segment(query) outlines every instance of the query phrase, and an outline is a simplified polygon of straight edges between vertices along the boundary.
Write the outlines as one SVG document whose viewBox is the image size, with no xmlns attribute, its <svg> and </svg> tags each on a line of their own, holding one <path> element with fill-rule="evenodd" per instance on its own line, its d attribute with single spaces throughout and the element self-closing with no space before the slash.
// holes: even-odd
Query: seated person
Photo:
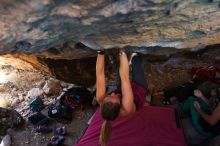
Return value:
<svg viewBox="0 0 220 146">
<path fill-rule="evenodd" d="M 188 97 L 193 96 L 194 92 L 194 90 L 196 90 L 198 86 L 205 86 L 207 91 L 205 92 L 210 92 L 211 90 L 212 89 L 217 87 L 218 85 L 216 83 L 209 81 L 208 81 L 205 79 L 201 80 L 199 80 L 189 81 L 183 84 L 178 86 L 165 89 L 162 91 L 158 92 L 158 94 L 164 96 L 163 104 L 165 105 L 174 104 L 178 101 L 180 103 L 181 103 L 188 99 Z"/>
<path fill-rule="evenodd" d="M 187 82 L 181 85 L 174 87 L 168 88 L 163 90 L 160 94 L 164 96 L 164 99 L 162 103 L 165 105 L 168 105 L 176 103 L 176 101 L 181 102 L 185 101 L 189 96 L 193 95 L 193 93 L 196 88 L 197 84 L 192 81 L 188 81 L 190 82 Z"/>
<path fill-rule="evenodd" d="M 211 114 L 210 100 L 211 92 L 210 90 L 205 90 L 209 87 L 207 83 L 203 83 L 202 85 L 198 86 L 198 90 L 194 90 L 194 96 L 196 97 L 191 96 L 185 101 L 181 104 L 182 111 L 188 114 L 189 114 L 190 118 L 186 119 L 183 119 L 183 127 L 185 128 L 184 130 L 186 137 L 188 143 L 193 144 L 197 144 L 203 141 L 208 138 L 212 137 L 213 135 L 214 134 L 209 131 L 205 130 L 205 128 L 201 122 L 201 116 L 197 110 L 196 106 L 197 107 L 201 107 L 199 108 L 205 113 L 209 115 Z M 212 90 L 216 89 L 215 87 L 214 89 L 210 89 Z"/>
<path fill-rule="evenodd" d="M 201 107 L 199 103 L 197 102 L 194 103 L 195 108 L 200 115 L 201 116 L 200 120 L 200 124 L 201 124 L 203 128 L 206 133 L 211 133 L 211 136 L 215 136 L 220 134 L 220 103 L 219 105 L 220 99 L 220 88 L 216 89 L 218 90 L 215 89 L 214 94 L 210 100 L 211 100 L 210 102 L 211 114 L 206 113 Z"/>
<path fill-rule="evenodd" d="M 181 102 L 185 101 L 188 97 L 193 95 L 193 92 L 197 87 L 198 86 L 205 82 L 209 81 L 215 83 L 220 84 L 220 68 L 214 67 L 215 66 L 211 66 L 207 67 L 196 67 L 192 68 L 189 72 L 192 76 L 192 80 L 175 87 L 168 88 L 161 91 L 153 95 L 154 96 L 160 95 L 164 96 L 163 104 L 166 105 L 173 104 L 177 102 L 175 101 Z"/>
<path fill-rule="evenodd" d="M 116 119 L 120 116 L 125 116 L 129 115 L 133 113 L 137 110 L 144 106 L 145 100 L 147 93 L 147 84 L 145 79 L 144 72 L 142 66 L 142 62 L 140 56 L 136 54 L 132 54 L 133 57 L 131 66 L 132 68 L 132 79 L 130 82 L 129 67 L 129 62 L 126 53 L 122 50 L 120 50 L 119 58 L 120 64 L 119 70 L 120 80 L 120 84 L 118 89 L 110 92 L 111 93 L 106 92 L 105 73 L 104 71 L 105 57 L 104 51 L 99 51 L 97 56 L 96 69 L 96 84 L 97 88 L 96 93 L 96 98 L 100 106 L 101 111 L 101 115 L 104 120 L 100 134 L 100 138 L 99 140 L 101 145 L 105 145 L 110 137 L 111 135 L 111 124 L 110 122 Z"/>
</svg>

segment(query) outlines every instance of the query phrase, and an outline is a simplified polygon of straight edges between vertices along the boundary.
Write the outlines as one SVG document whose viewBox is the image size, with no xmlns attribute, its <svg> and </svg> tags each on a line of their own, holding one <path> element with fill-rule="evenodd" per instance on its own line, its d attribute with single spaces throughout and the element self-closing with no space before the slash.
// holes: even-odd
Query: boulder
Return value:
<svg viewBox="0 0 220 146">
<path fill-rule="evenodd" d="M 36 97 L 40 96 L 44 94 L 44 91 L 42 89 L 38 88 L 32 88 L 32 89 L 28 91 L 27 97 L 30 98 Z"/>
<path fill-rule="evenodd" d="M 0 146 L 11 146 L 11 139 L 10 135 L 5 135 L 7 136 L 4 136 L 1 142 Z"/>
<path fill-rule="evenodd" d="M 58 95 L 61 90 L 61 86 L 59 80 L 58 80 L 51 78 L 51 79 L 47 81 L 43 88 L 44 93 L 48 95 Z"/>
<path fill-rule="evenodd" d="M 0 135 L 2 136 L 6 134 L 7 129 L 12 128 L 10 129 L 15 129 L 21 127 L 24 121 L 21 115 L 16 111 L 12 109 L 0 108 Z"/>
</svg>

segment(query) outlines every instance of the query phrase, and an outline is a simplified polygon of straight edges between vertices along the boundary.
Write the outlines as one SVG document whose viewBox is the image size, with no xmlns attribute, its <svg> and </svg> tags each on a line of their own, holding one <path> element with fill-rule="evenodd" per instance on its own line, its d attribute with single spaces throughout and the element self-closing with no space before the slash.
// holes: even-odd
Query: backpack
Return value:
<svg viewBox="0 0 220 146">
<path fill-rule="evenodd" d="M 39 96 L 35 98 L 30 102 L 30 107 L 31 111 L 35 112 L 39 112 L 40 111 L 44 108 L 44 104 L 42 99 L 43 98 Z"/>
<path fill-rule="evenodd" d="M 61 100 L 57 100 L 55 104 L 51 105 L 48 109 L 49 109 L 48 111 L 48 115 L 50 118 L 54 118 L 58 120 L 62 120 L 71 121 L 72 119 L 73 108 L 72 108 Z"/>
<path fill-rule="evenodd" d="M 70 88 L 61 98 L 61 101 L 64 103 L 68 104 L 70 107 L 74 109 L 74 108 L 81 107 L 81 108 L 87 105 L 91 105 L 92 104 L 93 96 L 91 92 L 85 87 L 72 87 L 74 88 Z"/>
<path fill-rule="evenodd" d="M 34 125 L 42 125 L 46 124 L 49 120 L 47 117 L 40 112 L 36 112 L 32 114 L 28 117 L 28 121 Z"/>
</svg>

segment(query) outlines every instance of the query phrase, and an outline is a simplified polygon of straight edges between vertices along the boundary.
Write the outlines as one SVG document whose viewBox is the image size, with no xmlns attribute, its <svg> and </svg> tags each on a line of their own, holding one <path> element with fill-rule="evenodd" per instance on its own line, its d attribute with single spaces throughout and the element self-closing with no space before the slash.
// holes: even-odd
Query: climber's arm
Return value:
<svg viewBox="0 0 220 146">
<path fill-rule="evenodd" d="M 194 105 L 196 109 L 205 121 L 209 123 L 210 125 L 214 125 L 218 122 L 220 121 L 220 104 L 218 104 L 218 105 L 211 115 L 209 115 L 203 111 L 200 107 L 198 102 L 195 102 Z"/>
<path fill-rule="evenodd" d="M 105 58 L 104 54 L 102 54 L 98 53 L 97 57 L 96 66 L 96 100 L 98 101 L 99 105 L 103 100 L 105 96 L 106 89 L 105 84 L 105 73 L 104 68 L 105 62 Z"/>
<path fill-rule="evenodd" d="M 136 109 L 135 107 L 133 93 L 129 77 L 129 65 L 127 57 L 128 56 L 124 53 L 126 52 L 121 51 L 120 56 L 120 65 L 119 72 L 121 80 L 121 84 L 122 98 L 122 107 L 120 113 L 121 116 L 125 116 L 129 114 L 134 113 Z"/>
</svg>

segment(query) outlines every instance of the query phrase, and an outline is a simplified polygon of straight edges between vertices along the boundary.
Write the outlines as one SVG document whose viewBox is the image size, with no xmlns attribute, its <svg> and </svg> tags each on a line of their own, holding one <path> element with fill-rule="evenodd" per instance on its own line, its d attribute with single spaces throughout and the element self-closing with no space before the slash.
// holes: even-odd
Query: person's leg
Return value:
<svg viewBox="0 0 220 146">
<path fill-rule="evenodd" d="M 195 110 L 194 103 L 199 100 L 195 98 L 190 96 L 183 104 L 182 108 L 184 112 L 190 112 L 190 114 L 192 118 L 192 120 L 194 124 L 199 124 L 197 123 L 200 116 L 196 109 Z M 194 122 L 195 121 L 197 122 Z"/>
<path fill-rule="evenodd" d="M 189 97 L 185 102 L 184 101 L 181 107 L 182 111 L 186 113 L 189 113 L 194 102 L 195 101 L 193 97 Z"/>
<path fill-rule="evenodd" d="M 182 123 L 184 133 L 186 140 L 188 144 L 198 144 L 205 140 L 206 138 L 197 132 L 193 125 L 192 126 L 192 122 L 190 118 L 184 118 L 181 123 Z"/>
<path fill-rule="evenodd" d="M 142 59 L 140 55 L 137 55 L 133 57 L 131 63 L 132 61 L 131 65 L 132 69 L 131 76 L 132 74 L 132 82 L 134 82 L 146 88 L 147 88 L 147 82 L 145 77 L 143 68 Z"/>
<path fill-rule="evenodd" d="M 205 137 L 207 137 L 212 136 L 209 133 L 205 132 L 204 131 L 200 123 L 199 118 L 200 120 L 200 115 L 194 106 L 194 104 L 196 101 L 199 102 L 200 106 L 203 107 L 202 105 L 207 103 L 205 103 L 205 102 L 197 98 L 191 97 L 189 97 L 184 103 L 182 107 L 182 109 L 185 113 L 188 112 L 191 120 L 191 122 L 196 131 Z"/>
</svg>

